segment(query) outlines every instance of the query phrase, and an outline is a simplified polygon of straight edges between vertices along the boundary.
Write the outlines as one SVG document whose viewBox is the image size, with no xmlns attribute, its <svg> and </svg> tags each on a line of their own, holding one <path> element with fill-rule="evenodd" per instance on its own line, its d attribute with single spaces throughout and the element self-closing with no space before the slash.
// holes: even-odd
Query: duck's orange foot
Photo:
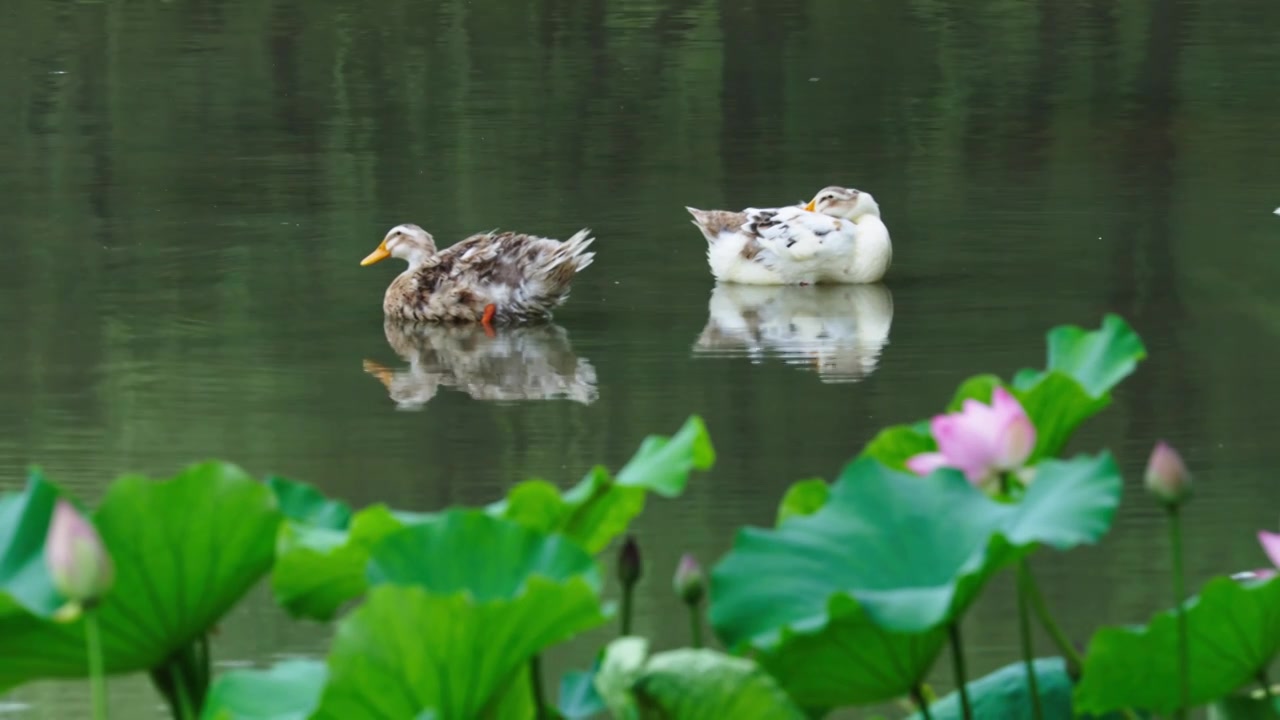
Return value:
<svg viewBox="0 0 1280 720">
<path fill-rule="evenodd" d="M 481 322 L 487 336 L 492 337 L 496 336 L 492 323 L 492 319 L 496 313 L 496 305 L 491 303 L 485 307 Z"/>
</svg>

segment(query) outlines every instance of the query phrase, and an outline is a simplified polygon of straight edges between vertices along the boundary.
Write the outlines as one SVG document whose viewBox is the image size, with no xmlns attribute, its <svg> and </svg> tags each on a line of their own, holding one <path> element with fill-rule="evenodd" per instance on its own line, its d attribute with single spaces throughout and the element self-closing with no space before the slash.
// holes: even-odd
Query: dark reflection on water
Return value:
<svg viewBox="0 0 1280 720">
<path fill-rule="evenodd" d="M 354 7 L 295 0 L 139 3 L 17 0 L 0 4 L 0 160 L 0 332 L 0 484 L 14 488 L 29 461 L 91 498 L 119 471 L 166 474 L 199 457 L 228 457 L 257 474 L 284 473 L 359 505 L 381 500 L 411 510 L 490 501 L 528 475 L 570 484 L 597 462 L 620 466 L 646 433 L 673 431 L 691 411 L 705 416 L 720 459 L 678 502 L 652 501 L 636 527 L 648 558 L 637 626 L 664 647 L 683 642 L 685 625 L 666 581 L 686 549 L 709 561 L 729 548 L 736 526 L 767 524 L 790 481 L 833 474 L 879 427 L 936 412 L 964 377 L 1040 363 L 1043 331 L 1060 322 L 1094 325 L 1106 310 L 1124 314 L 1146 338 L 1152 357 L 1074 444 L 1080 450 L 1110 445 L 1131 477 L 1127 503 L 1104 545 L 1036 562 L 1069 633 L 1083 641 L 1094 617 L 1133 622 L 1165 603 L 1165 551 L 1158 511 L 1141 498 L 1136 474 L 1157 435 L 1182 447 L 1200 485 L 1187 517 L 1192 582 L 1262 562 L 1251 532 L 1278 519 L 1274 358 L 1280 349 L 1280 292 L 1272 278 L 1280 253 L 1274 129 L 1280 5 L 1266 0 L 971 4 L 953 0 L 760 2 L 379 0 Z M 598 255 L 545 335 L 385 337 L 379 307 L 388 276 L 357 265 L 386 228 L 409 220 L 447 242 L 493 226 L 560 237 L 590 225 Z M 802 294 L 716 287 L 683 206 L 738 207 L 794 202 L 833 182 L 873 191 L 896 242 L 882 306 L 844 288 Z M 260 591 L 226 623 L 214 649 L 220 662 L 257 662 L 323 648 L 328 630 L 286 620 Z M 1010 591 L 999 581 L 966 623 L 975 673 L 1016 657 Z M 38 685 L 12 694 L 28 718 L 83 716 L 82 686 Z M 159 706 L 143 681 L 112 686 L 120 714 L 146 717 Z M 586 662 L 604 631 L 555 653 L 549 673 Z"/>
<path fill-rule="evenodd" d="M 873 373 L 888 339 L 893 317 L 892 293 L 882 284 L 868 285 L 793 287 L 765 287 L 719 283 L 713 290 L 708 309 L 708 321 L 694 346 L 694 355 L 735 358 L 744 357 L 756 364 L 769 357 L 777 357 L 789 365 L 806 366 L 816 371 L 824 382 L 858 382 Z"/>
<path fill-rule="evenodd" d="M 590 363 L 574 354 L 564 329 L 553 324 L 506 328 L 491 335 L 478 326 L 405 325 L 389 321 L 383 325 L 390 348 L 410 365 L 406 370 L 394 371 L 372 360 L 364 360 L 364 370 L 380 380 L 399 409 L 419 409 L 434 398 L 442 388 L 456 389 L 476 400 L 504 401 L 569 399 L 582 404 L 590 404 L 598 398 L 596 374 Z"/>
</svg>

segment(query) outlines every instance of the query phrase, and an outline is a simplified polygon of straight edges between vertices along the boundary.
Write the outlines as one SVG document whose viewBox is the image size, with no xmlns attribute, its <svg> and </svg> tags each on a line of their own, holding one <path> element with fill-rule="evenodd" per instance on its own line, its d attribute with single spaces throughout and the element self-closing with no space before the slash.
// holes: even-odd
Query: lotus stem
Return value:
<svg viewBox="0 0 1280 720">
<path fill-rule="evenodd" d="M 1189 695 L 1189 642 L 1185 610 L 1183 606 L 1184 593 L 1184 578 L 1179 507 L 1178 503 L 1168 503 L 1169 526 L 1172 560 L 1174 603 L 1177 620 L 1178 634 L 1180 705 L 1175 716 L 1180 719 L 1186 717 L 1187 710 L 1190 706 Z"/>
<path fill-rule="evenodd" d="M 954 672 L 964 720 L 974 720 L 967 690 L 967 676 L 959 624 L 959 619 L 951 622 L 948 627 L 950 636 Z"/>
<path fill-rule="evenodd" d="M 107 695 L 105 679 L 105 671 L 100 629 L 96 613 L 91 610 L 85 613 L 84 622 L 93 711 L 94 720 L 104 720 L 108 719 Z"/>
<path fill-rule="evenodd" d="M 911 694 L 914 701 L 919 710 L 923 720 L 933 720 L 929 708 L 929 703 L 925 697 L 922 687 L 916 684 L 912 689 Z"/>
<path fill-rule="evenodd" d="M 1072 678 L 1078 678 L 1084 663 L 1083 659 L 1079 653 L 1055 621 L 1040 591 L 1028 564 L 1022 568 L 1022 572 L 1024 581 L 1023 586 L 1032 609 L 1034 610 L 1041 625 L 1051 637 L 1066 660 L 1068 673 Z"/>
<path fill-rule="evenodd" d="M 1028 691 L 1031 697 L 1035 720 L 1043 720 L 1044 716 L 1035 671 L 1029 607 L 1028 602 L 1027 580 L 1028 576 L 1028 562 L 1025 557 L 1020 559 L 1017 568 L 1017 600 L 1019 620 L 1021 647 L 1024 662 L 1026 667 Z"/>
<path fill-rule="evenodd" d="M 537 720 L 547 720 L 545 699 L 544 698 L 540 656 L 539 654 L 534 654 L 530 660 L 530 669 L 532 689 L 535 706 L 535 716 Z"/>
<path fill-rule="evenodd" d="M 175 684 L 175 706 L 177 710 L 178 720 L 195 720 L 198 710 L 193 704 L 186 683 L 180 676 Z"/>
<path fill-rule="evenodd" d="M 693 604 L 688 606 L 690 620 L 691 646 L 695 649 L 700 649 L 703 645 L 703 634 L 701 617 L 698 605 Z"/>
<path fill-rule="evenodd" d="M 622 592 L 620 615 L 620 635 L 625 636 L 630 635 L 632 625 L 633 585 L 624 585 Z"/>
</svg>

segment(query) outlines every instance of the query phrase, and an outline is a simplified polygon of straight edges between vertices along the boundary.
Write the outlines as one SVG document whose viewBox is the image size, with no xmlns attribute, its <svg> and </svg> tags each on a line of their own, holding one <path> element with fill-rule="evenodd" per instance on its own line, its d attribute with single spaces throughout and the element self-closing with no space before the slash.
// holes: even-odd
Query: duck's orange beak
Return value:
<svg viewBox="0 0 1280 720">
<path fill-rule="evenodd" d="M 814 212 L 816 207 L 816 200 L 812 200 L 805 206 L 804 210 L 811 212 Z"/>
<path fill-rule="evenodd" d="M 390 388 L 393 375 L 392 371 L 388 368 L 375 361 L 365 359 L 362 364 L 364 371 L 378 379 L 385 387 Z"/>
<path fill-rule="evenodd" d="M 360 266 L 367 266 L 381 261 L 387 258 L 391 255 L 387 248 L 385 240 L 383 240 L 376 249 L 362 260 Z"/>
</svg>

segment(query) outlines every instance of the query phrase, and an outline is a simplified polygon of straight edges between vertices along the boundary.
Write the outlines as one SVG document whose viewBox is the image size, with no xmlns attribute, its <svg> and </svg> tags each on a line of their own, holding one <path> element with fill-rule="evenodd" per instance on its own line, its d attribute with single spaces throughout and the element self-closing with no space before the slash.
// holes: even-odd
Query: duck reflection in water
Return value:
<svg viewBox="0 0 1280 720">
<path fill-rule="evenodd" d="M 567 399 L 588 405 L 598 398 L 596 372 L 592 365 L 572 352 L 565 329 L 550 323 L 506 328 L 491 338 L 480 325 L 415 324 L 389 320 L 384 323 L 384 331 L 391 348 L 410 365 L 406 369 L 393 370 L 372 360 L 364 360 L 364 370 L 382 382 L 399 409 L 417 410 L 433 399 L 442 388 L 453 388 L 478 400 L 499 401 Z"/>
<path fill-rule="evenodd" d="M 694 354 L 716 357 L 748 357 L 756 364 L 769 357 L 776 357 L 788 364 L 806 366 L 816 371 L 824 383 L 858 382 L 876 370 L 883 347 L 887 344 L 893 316 L 892 293 L 882 284 L 796 287 L 766 287 L 725 283 L 715 286 L 709 302 L 709 319 L 694 347 Z"/>
</svg>

